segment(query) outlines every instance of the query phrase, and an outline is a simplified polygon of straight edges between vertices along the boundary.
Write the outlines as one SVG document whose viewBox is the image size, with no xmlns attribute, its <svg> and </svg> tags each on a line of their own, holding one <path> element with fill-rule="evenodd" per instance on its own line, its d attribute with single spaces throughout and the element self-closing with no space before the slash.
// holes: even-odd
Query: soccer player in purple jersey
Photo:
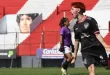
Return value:
<svg viewBox="0 0 110 75">
<path fill-rule="evenodd" d="M 64 54 L 64 59 L 62 63 L 62 69 L 61 67 L 62 75 L 67 75 L 67 72 L 68 64 L 71 63 L 72 58 L 73 60 L 72 53 L 72 48 L 74 47 L 72 43 L 71 37 L 71 33 L 69 27 L 68 29 L 69 23 L 69 22 L 68 18 L 64 18 L 64 17 L 60 20 L 60 24 L 59 24 L 61 28 L 60 31 L 60 42 L 61 46 L 60 49 L 61 47 L 63 51 L 62 51 Z"/>
<path fill-rule="evenodd" d="M 85 9 L 85 5 L 81 2 L 74 2 L 71 4 L 72 8 L 71 6 L 71 10 L 70 12 L 74 15 L 72 16 L 78 20 L 75 25 L 74 28 L 75 38 L 74 49 L 75 47 L 74 54 L 74 58 L 71 63 L 74 63 L 77 57 L 77 53 L 79 45 L 79 41 L 81 44 L 81 49 L 82 57 L 84 64 L 88 70 L 89 74 L 90 75 L 95 75 L 95 64 L 99 64 L 98 65 L 100 64 L 102 66 L 107 66 L 108 62 L 107 64 L 107 57 L 106 50 L 110 50 L 110 46 L 105 43 L 100 33 L 97 22 L 94 18 L 87 16 L 83 14 L 86 10 Z"/>
</svg>

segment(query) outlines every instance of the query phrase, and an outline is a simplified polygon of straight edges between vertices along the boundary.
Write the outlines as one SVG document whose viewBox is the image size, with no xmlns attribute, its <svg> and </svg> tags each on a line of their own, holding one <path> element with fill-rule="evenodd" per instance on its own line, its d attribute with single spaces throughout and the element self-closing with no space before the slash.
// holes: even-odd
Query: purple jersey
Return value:
<svg viewBox="0 0 110 75">
<path fill-rule="evenodd" d="M 64 27 L 61 28 L 60 33 L 62 35 L 63 39 L 64 46 L 70 46 L 72 44 L 71 35 L 70 29 L 64 26 Z"/>
</svg>

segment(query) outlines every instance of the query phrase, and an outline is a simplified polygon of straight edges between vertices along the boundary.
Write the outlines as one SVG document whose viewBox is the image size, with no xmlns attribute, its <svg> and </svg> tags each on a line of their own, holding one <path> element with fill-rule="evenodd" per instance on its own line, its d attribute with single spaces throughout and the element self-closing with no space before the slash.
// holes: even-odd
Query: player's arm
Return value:
<svg viewBox="0 0 110 75">
<path fill-rule="evenodd" d="M 76 61 L 77 56 L 78 48 L 79 50 L 79 45 L 80 35 L 77 31 L 77 27 L 75 25 L 74 27 L 74 36 L 75 40 L 74 45 L 74 58 Z"/>
<path fill-rule="evenodd" d="M 76 61 L 78 49 L 79 47 L 79 40 L 75 40 L 74 45 L 74 55 L 72 60 L 71 63 L 72 64 Z"/>
<path fill-rule="evenodd" d="M 106 48 L 107 48 L 110 47 L 110 46 L 107 45 L 104 40 L 100 33 L 97 22 L 96 21 L 93 17 L 90 22 L 91 22 L 92 25 L 91 26 L 96 37 L 102 45 Z M 107 50 L 108 49 L 106 49 L 106 50 Z"/>
<path fill-rule="evenodd" d="M 63 37 L 60 33 L 60 45 L 63 45 Z"/>
<path fill-rule="evenodd" d="M 61 28 L 60 33 L 60 44 L 62 47 L 63 43 L 63 38 L 64 32 L 64 28 Z"/>
<path fill-rule="evenodd" d="M 109 48 L 110 46 L 107 45 L 104 40 L 102 36 L 100 35 L 102 34 L 95 34 L 97 39 L 98 39 L 101 44 L 106 48 Z"/>
<path fill-rule="evenodd" d="M 64 33 L 64 28 L 61 28 L 60 33 L 60 46 L 59 51 L 62 52 L 64 51 L 64 41 L 63 37 Z"/>
<path fill-rule="evenodd" d="M 77 58 L 77 54 L 79 47 L 79 40 L 75 40 L 74 45 L 74 58 L 76 59 Z"/>
</svg>

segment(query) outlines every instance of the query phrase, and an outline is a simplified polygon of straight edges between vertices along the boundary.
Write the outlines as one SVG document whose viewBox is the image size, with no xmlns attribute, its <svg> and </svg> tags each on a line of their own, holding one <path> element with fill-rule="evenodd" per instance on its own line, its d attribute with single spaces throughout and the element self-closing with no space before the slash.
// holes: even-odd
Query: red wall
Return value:
<svg viewBox="0 0 110 75">
<path fill-rule="evenodd" d="M 65 11 L 66 13 L 66 17 L 68 17 L 71 21 L 72 17 L 72 16 L 70 12 L 71 6 L 71 2 L 78 1 L 84 2 L 87 8 L 87 10 L 91 10 L 93 7 L 98 1 L 99 0 L 91 0 L 93 1 L 85 0 L 64 0 L 58 8 L 59 9 L 58 13 L 59 11 L 59 14 L 57 14 L 57 7 L 52 14 L 44 21 L 31 33 L 29 37 L 22 42 L 18 47 L 18 54 L 19 56 L 26 55 L 36 55 L 36 51 L 39 47 L 40 48 L 41 39 L 42 33 L 43 30 L 44 34 L 44 39 L 42 47 L 45 48 L 51 48 L 56 45 L 59 41 L 59 30 L 60 30 L 59 26 L 59 22 L 60 20 L 63 16 L 63 12 Z"/>
<path fill-rule="evenodd" d="M 0 0 L 0 17 L 1 19 L 4 15 L 9 14 L 16 14 L 26 2 L 28 0 Z"/>
</svg>

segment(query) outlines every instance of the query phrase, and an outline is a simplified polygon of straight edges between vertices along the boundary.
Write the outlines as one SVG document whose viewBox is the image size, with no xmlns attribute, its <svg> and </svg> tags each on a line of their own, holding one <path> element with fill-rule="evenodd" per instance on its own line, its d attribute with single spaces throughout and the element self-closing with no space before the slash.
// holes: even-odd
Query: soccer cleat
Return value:
<svg viewBox="0 0 110 75">
<path fill-rule="evenodd" d="M 62 75 L 70 75 L 68 74 L 63 74 L 62 72 Z"/>
<path fill-rule="evenodd" d="M 62 75 L 67 75 L 67 71 L 63 68 L 60 70 L 62 71 Z"/>
</svg>

